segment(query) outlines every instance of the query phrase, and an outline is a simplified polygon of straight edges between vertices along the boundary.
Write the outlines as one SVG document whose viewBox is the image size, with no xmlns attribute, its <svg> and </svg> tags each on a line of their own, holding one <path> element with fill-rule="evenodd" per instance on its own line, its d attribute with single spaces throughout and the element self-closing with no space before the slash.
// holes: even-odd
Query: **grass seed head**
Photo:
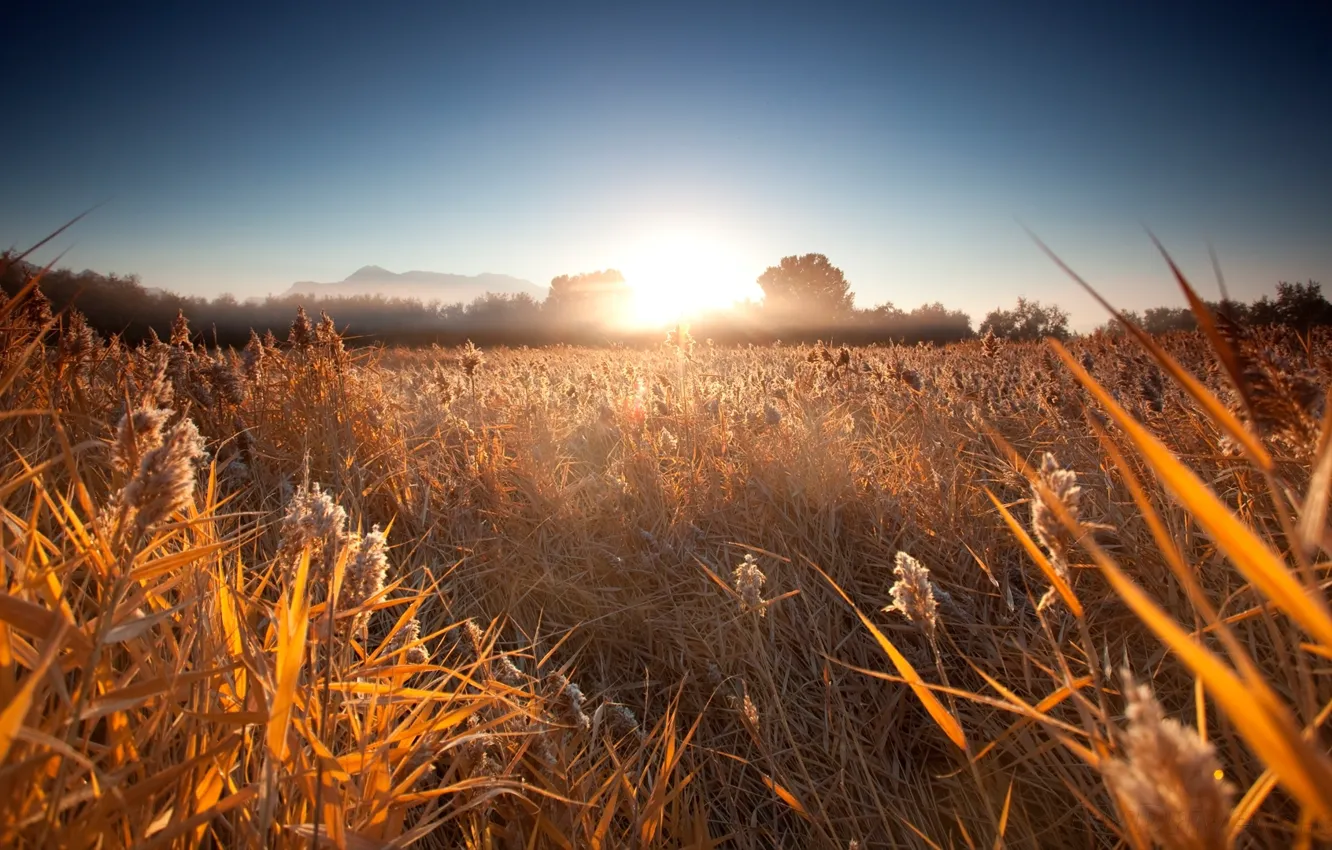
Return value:
<svg viewBox="0 0 1332 850">
<path fill-rule="evenodd" d="M 759 567 L 753 553 L 747 553 L 741 563 L 737 565 L 733 573 L 735 588 L 741 597 L 744 608 L 748 611 L 757 611 L 762 617 L 766 612 L 761 591 L 766 581 L 766 577 Z"/>
<path fill-rule="evenodd" d="M 474 378 L 476 373 L 484 363 L 484 355 L 481 349 L 468 340 L 462 351 L 459 362 L 464 372 L 469 379 Z"/>
<path fill-rule="evenodd" d="M 33 330 L 38 330 L 47 326 L 53 318 L 50 301 L 42 291 L 40 287 L 34 287 L 30 292 L 20 307 L 19 320 Z"/>
<path fill-rule="evenodd" d="M 585 698 L 579 686 L 571 681 L 562 673 L 552 672 L 545 677 L 543 687 L 550 710 L 558 722 L 578 730 L 587 729 L 590 725 L 590 720 L 583 710 Z"/>
<path fill-rule="evenodd" d="M 329 494 L 321 490 L 318 484 L 307 486 L 303 484 L 289 501 L 281 528 L 280 556 L 290 563 L 304 548 L 309 547 L 312 568 L 332 563 L 339 549 L 348 542 L 346 513 Z"/>
<path fill-rule="evenodd" d="M 303 306 L 299 306 L 295 320 L 291 323 L 288 338 L 289 344 L 294 348 L 300 350 L 308 350 L 315 344 L 315 331 Z"/>
<path fill-rule="evenodd" d="M 1060 521 L 1056 513 L 1045 501 L 1039 489 L 1033 488 L 1032 528 L 1037 538 L 1051 555 L 1053 564 L 1063 577 L 1067 578 L 1068 554 L 1075 539 Z M 1075 522 L 1079 519 L 1081 490 L 1074 471 L 1061 467 L 1052 454 L 1045 452 L 1039 472 L 1040 479 Z"/>
<path fill-rule="evenodd" d="M 185 348 L 192 348 L 191 335 L 188 319 L 182 310 L 178 310 L 177 315 L 173 321 L 171 327 L 169 342 L 170 345 Z"/>
<path fill-rule="evenodd" d="M 890 590 L 894 602 L 886 610 L 897 610 L 932 638 L 938 626 L 937 603 L 929 569 L 906 552 L 900 551 L 896 554 L 894 573 L 898 578 Z"/>
<path fill-rule="evenodd" d="M 68 314 L 59 337 L 59 352 L 61 357 L 71 362 L 81 364 L 90 359 L 101 343 L 99 336 L 88 324 L 84 315 L 79 310 L 71 310 Z"/>
<path fill-rule="evenodd" d="M 632 710 L 622 704 L 614 703 L 606 703 L 605 719 L 612 739 L 617 740 L 632 736 L 642 742 L 645 736 L 637 717 Z"/>
<path fill-rule="evenodd" d="M 406 647 L 405 660 L 407 664 L 425 664 L 429 662 L 430 658 L 428 651 L 418 643 L 422 626 L 417 618 L 413 617 L 394 633 L 385 649 L 386 653 L 391 655 L 401 651 Z"/>
<path fill-rule="evenodd" d="M 135 474 L 122 492 L 122 503 L 135 511 L 137 531 L 144 533 L 190 502 L 195 484 L 195 465 L 204 453 L 204 442 L 193 422 L 185 418 L 170 430 L 160 445 L 145 453 Z"/>
<path fill-rule="evenodd" d="M 1106 782 L 1149 835 L 1168 850 L 1194 850 L 1228 847 L 1227 828 L 1235 788 L 1225 781 L 1213 746 L 1176 720 L 1167 718 L 1148 685 L 1136 685 L 1127 669 L 1123 674 L 1128 702 L 1127 712 L 1128 727 L 1123 740 L 1124 758 L 1106 761 L 1103 771 Z"/>
<path fill-rule="evenodd" d="M 162 445 L 164 424 L 173 411 L 159 408 L 142 408 L 124 414 L 117 426 L 116 434 L 111 446 L 113 467 L 126 475 L 138 468 L 141 461 L 148 452 Z"/>
<path fill-rule="evenodd" d="M 376 525 L 367 535 L 353 537 L 350 541 L 350 555 L 346 564 L 338 605 L 339 610 L 347 610 L 358 607 L 375 598 L 383 589 L 388 567 L 388 559 L 385 547 L 385 536 Z"/>
</svg>

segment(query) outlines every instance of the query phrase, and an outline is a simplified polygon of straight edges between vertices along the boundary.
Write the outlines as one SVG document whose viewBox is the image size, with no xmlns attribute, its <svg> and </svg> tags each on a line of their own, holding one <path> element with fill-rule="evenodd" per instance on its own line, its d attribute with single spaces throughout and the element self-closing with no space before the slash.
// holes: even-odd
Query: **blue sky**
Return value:
<svg viewBox="0 0 1332 850">
<path fill-rule="evenodd" d="M 277 292 L 295 280 L 338 280 L 365 264 L 462 273 L 503 272 L 545 284 L 554 275 L 643 262 L 635 246 L 681 229 L 705 235 L 743 286 L 787 253 L 823 252 L 846 271 L 862 307 L 888 299 L 905 308 L 936 299 L 979 316 L 1022 295 L 1064 303 L 1083 327 L 1101 315 L 1032 245 L 1016 222 L 1026 222 L 1117 303 L 1136 308 L 1179 301 L 1141 226 L 1156 231 L 1205 290 L 1215 291 L 1205 242 L 1214 242 L 1234 294 L 1251 298 L 1282 279 L 1332 281 L 1332 65 L 1332 14 L 1323 3 L 875 3 L 555 4 L 327 3 L 303 9 L 251 4 L 77 4 L 53 0 L 20 14 L 0 59 L 0 84 L 11 119 L 1 142 L 0 245 L 24 247 L 91 205 L 106 202 L 57 244 L 70 267 L 139 274 L 146 284 L 196 294 Z"/>
</svg>

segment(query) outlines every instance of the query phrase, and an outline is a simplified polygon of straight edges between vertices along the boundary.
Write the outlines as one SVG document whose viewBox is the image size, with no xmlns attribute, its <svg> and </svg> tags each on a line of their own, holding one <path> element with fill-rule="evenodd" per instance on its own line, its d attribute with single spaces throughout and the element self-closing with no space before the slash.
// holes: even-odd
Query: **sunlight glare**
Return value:
<svg viewBox="0 0 1332 850">
<path fill-rule="evenodd" d="M 730 307 L 734 302 L 757 296 L 760 292 L 754 281 L 756 274 L 738 254 L 718 241 L 693 231 L 678 229 L 658 231 L 635 246 L 624 264 L 623 272 L 632 292 L 629 322 L 639 326 L 664 325 L 711 311 Z"/>
</svg>

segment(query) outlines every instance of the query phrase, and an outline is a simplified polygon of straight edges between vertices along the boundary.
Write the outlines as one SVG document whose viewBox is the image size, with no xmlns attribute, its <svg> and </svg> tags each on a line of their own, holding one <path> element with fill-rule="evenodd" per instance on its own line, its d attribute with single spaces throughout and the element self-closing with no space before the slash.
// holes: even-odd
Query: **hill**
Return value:
<svg viewBox="0 0 1332 850">
<path fill-rule="evenodd" d="M 507 275 L 487 273 L 472 276 L 416 270 L 396 273 L 375 265 L 369 265 L 361 268 L 342 281 L 329 283 L 303 281 L 294 283 L 283 295 L 308 295 L 322 297 L 368 295 L 417 299 L 424 302 L 467 303 L 487 293 L 506 294 L 526 293 L 539 301 L 545 297 L 545 288 L 524 280 Z"/>
</svg>

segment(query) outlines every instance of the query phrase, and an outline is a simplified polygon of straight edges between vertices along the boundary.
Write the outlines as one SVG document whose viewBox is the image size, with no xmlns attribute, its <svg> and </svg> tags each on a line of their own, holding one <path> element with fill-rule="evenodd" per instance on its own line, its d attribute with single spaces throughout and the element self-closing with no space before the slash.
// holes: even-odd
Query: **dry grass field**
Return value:
<svg viewBox="0 0 1332 850">
<path fill-rule="evenodd" d="M 1332 617 L 1328 610 L 1329 334 L 1225 327 L 1157 339 L 1098 335 L 1061 345 L 978 341 L 947 347 L 716 347 L 678 332 L 654 351 L 345 349 L 332 323 L 297 317 L 286 340 L 255 338 L 243 351 L 212 351 L 182 322 L 166 340 L 134 350 L 96 336 L 72 314 L 53 318 L 32 286 L 0 309 L 0 846 L 82 848 L 193 846 L 656 847 L 1281 847 L 1330 839 L 1332 772 L 1323 724 L 1332 708 Z"/>
</svg>

